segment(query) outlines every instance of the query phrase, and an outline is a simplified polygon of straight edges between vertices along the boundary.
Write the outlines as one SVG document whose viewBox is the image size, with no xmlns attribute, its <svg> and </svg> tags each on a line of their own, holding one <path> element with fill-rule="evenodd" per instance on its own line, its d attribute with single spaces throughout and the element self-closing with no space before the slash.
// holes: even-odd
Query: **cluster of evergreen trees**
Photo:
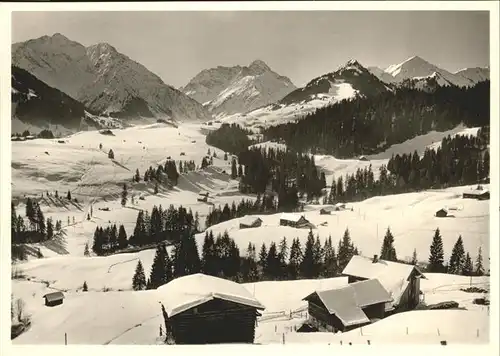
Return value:
<svg viewBox="0 0 500 356">
<path fill-rule="evenodd" d="M 470 276 L 481 276 L 485 274 L 483 262 L 482 249 L 479 247 L 477 256 L 474 265 L 469 252 L 466 253 L 463 245 L 463 241 L 461 235 L 457 240 L 452 250 L 449 262 L 447 264 L 444 262 L 443 241 L 439 229 L 436 229 L 430 248 L 429 263 L 426 271 L 440 273 L 446 273 Z"/>
<path fill-rule="evenodd" d="M 223 208 L 219 206 L 210 210 L 206 217 L 205 226 L 206 228 L 232 219 L 242 217 L 249 214 L 260 213 L 275 213 L 277 209 L 274 197 L 273 195 L 266 195 L 264 194 L 262 198 L 259 194 L 255 202 L 249 200 L 243 199 L 237 204 L 233 201 L 230 207 L 226 202 Z"/>
<path fill-rule="evenodd" d="M 138 290 L 156 288 L 175 278 L 185 275 L 199 272 L 241 282 L 250 282 L 266 280 L 280 280 L 304 278 L 332 277 L 338 275 L 345 267 L 354 254 L 358 254 L 358 250 L 351 241 L 349 231 L 346 230 L 341 240 L 339 240 L 337 250 L 333 247 L 331 235 L 322 246 L 319 236 L 314 237 L 312 230 L 308 234 L 307 240 L 303 249 L 298 238 L 294 239 L 289 247 L 286 237 L 282 239 L 278 245 L 272 241 L 268 249 L 265 244 L 261 245 L 258 255 L 254 244 L 249 243 L 246 252 L 242 254 L 234 241 L 226 231 L 215 238 L 212 231 L 206 232 L 202 249 L 202 257 L 199 256 L 196 242 L 193 235 L 185 234 L 182 239 L 175 244 L 170 256 L 164 244 L 158 246 L 149 278 L 146 279 L 145 271 L 140 260 L 137 265 L 132 284 L 134 290 Z"/>
<path fill-rule="evenodd" d="M 264 193 L 268 188 L 277 193 L 279 198 L 279 208 L 283 210 L 293 210 L 298 204 L 297 194 L 307 193 L 308 199 L 321 196 L 322 189 L 326 187 L 326 182 L 324 172 L 320 173 L 315 164 L 314 156 L 306 155 L 291 151 L 276 150 L 271 148 L 267 149 L 262 149 L 254 148 L 240 153 L 238 160 L 240 164 L 244 166 L 244 170 L 240 185 L 240 190 L 245 193 Z"/>
<path fill-rule="evenodd" d="M 129 244 L 133 246 L 141 246 L 164 241 L 175 242 L 180 240 L 182 236 L 186 233 L 190 234 L 199 231 L 199 219 L 197 211 L 193 216 L 191 209 L 187 210 L 181 206 L 176 209 L 172 204 L 165 211 L 160 204 L 159 208 L 155 205 L 152 209 L 151 213 L 142 210 L 138 212 L 136 223 L 133 234 L 129 237 Z"/>
<path fill-rule="evenodd" d="M 350 101 L 345 101 L 320 109 L 296 122 L 273 126 L 263 131 L 264 140 L 284 140 L 288 147 L 300 152 L 307 152 L 329 154 L 339 158 L 345 158 L 379 152 L 394 144 L 400 143 L 433 130 L 444 131 L 463 123 L 469 127 L 488 126 L 490 121 L 489 103 L 490 93 L 490 81 L 484 81 L 471 88 L 439 87 L 434 93 L 402 88 L 396 91 Z"/>
<path fill-rule="evenodd" d="M 101 227 L 97 227 L 94 233 L 93 240 L 92 251 L 97 255 L 107 255 L 115 252 L 122 249 L 126 248 L 128 245 L 127 235 L 123 225 L 120 225 L 118 230 L 116 224 L 112 224 L 114 225 L 109 226 L 104 229 Z M 88 246 L 87 244 L 85 247 L 84 255 L 87 256 L 89 255 Z"/>
<path fill-rule="evenodd" d="M 177 185 L 179 174 L 175 161 L 168 159 L 164 165 L 159 165 L 156 169 L 151 166 L 148 168 L 144 174 L 144 182 L 170 183 L 170 181 L 173 185 Z M 141 178 L 140 173 L 137 168 L 133 178 L 133 182 L 140 182 Z"/>
<path fill-rule="evenodd" d="M 54 222 L 52 218 L 45 219 L 44 215 L 37 200 L 29 198 L 26 199 L 26 209 L 25 216 L 28 220 L 27 223 L 22 216 L 17 214 L 14 203 L 11 203 L 11 240 L 12 244 L 34 243 L 41 242 L 52 239 L 62 228 L 62 222 L 58 220 Z"/>
<path fill-rule="evenodd" d="M 219 148 L 225 152 L 229 152 L 237 155 L 246 150 L 253 143 L 248 136 L 252 134 L 252 132 L 243 128 L 236 124 L 231 124 L 231 125 L 224 123 L 216 130 L 209 132 L 206 138 L 206 144 Z"/>
<path fill-rule="evenodd" d="M 393 155 L 386 166 L 382 165 L 379 169 L 379 178 L 375 180 L 371 165 L 362 169 L 358 168 L 355 174 L 333 178 L 329 193 L 324 199 L 324 203 L 332 204 L 338 201 L 359 201 L 370 197 L 391 194 L 403 193 L 433 188 L 441 188 L 453 186 L 473 184 L 489 179 L 490 169 L 490 156 L 486 148 L 489 142 L 487 127 L 479 130 L 477 137 L 461 135 L 443 138 L 441 146 L 435 150 L 426 148 L 422 159 L 416 150 L 413 154 Z"/>
<path fill-rule="evenodd" d="M 55 137 L 52 131 L 47 129 L 45 129 L 41 131 L 36 135 L 33 135 L 39 138 L 47 139 L 51 139 L 55 138 Z M 32 136 L 32 135 L 29 130 L 24 130 L 22 133 L 22 134 L 17 133 L 17 132 L 11 135 L 11 137 L 23 137 Z"/>
</svg>

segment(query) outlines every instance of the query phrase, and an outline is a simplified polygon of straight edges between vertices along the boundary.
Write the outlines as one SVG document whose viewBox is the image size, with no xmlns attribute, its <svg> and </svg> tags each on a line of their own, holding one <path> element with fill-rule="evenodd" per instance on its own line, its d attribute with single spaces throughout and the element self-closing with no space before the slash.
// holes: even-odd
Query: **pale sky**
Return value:
<svg viewBox="0 0 500 356">
<path fill-rule="evenodd" d="M 168 84 L 179 87 L 184 85 L 201 70 L 218 66 L 247 65 L 257 58 L 263 60 L 277 73 L 288 76 L 297 86 L 302 86 L 315 77 L 332 71 L 350 59 L 356 59 L 364 66 L 376 65 L 382 68 L 399 63 L 412 56 L 416 55 L 446 70 L 455 71 L 466 67 L 489 66 L 489 12 L 456 11 L 341 11 L 287 12 L 283 11 L 251 12 L 88 12 L 17 12 L 12 15 L 12 43 L 59 33 L 86 46 L 102 42 L 106 42 L 158 75 Z"/>
</svg>

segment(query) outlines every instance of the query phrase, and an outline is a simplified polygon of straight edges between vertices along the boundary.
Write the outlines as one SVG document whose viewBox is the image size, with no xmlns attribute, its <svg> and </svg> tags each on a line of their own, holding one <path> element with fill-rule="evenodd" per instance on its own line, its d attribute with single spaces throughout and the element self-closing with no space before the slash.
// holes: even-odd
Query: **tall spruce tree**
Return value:
<svg viewBox="0 0 500 356">
<path fill-rule="evenodd" d="M 478 249 L 478 253 L 476 258 L 475 265 L 474 274 L 477 276 L 483 276 L 485 271 L 484 270 L 482 252 L 482 250 L 481 245 Z"/>
<path fill-rule="evenodd" d="M 266 269 L 267 259 L 267 249 L 265 244 L 264 242 L 261 246 L 261 248 L 259 254 L 259 264 L 263 273 Z"/>
<path fill-rule="evenodd" d="M 310 230 L 307 239 L 303 256 L 300 267 L 300 272 L 303 277 L 308 278 L 312 278 L 316 277 L 315 274 L 315 261 L 314 248 L 315 242 L 312 230 Z"/>
<path fill-rule="evenodd" d="M 443 243 L 439 228 L 437 228 L 434 235 L 432 242 L 430 246 L 430 254 L 429 258 L 428 271 L 431 272 L 440 273 L 444 272 L 444 258 Z"/>
<path fill-rule="evenodd" d="M 412 258 L 410 263 L 413 265 L 417 265 L 418 263 L 418 261 L 416 249 L 415 248 L 412 254 Z"/>
<path fill-rule="evenodd" d="M 326 277 L 335 277 L 338 272 L 337 259 L 334 246 L 333 246 L 331 236 L 330 236 L 325 240 L 324 249 L 323 247 L 324 253 L 324 266 L 322 274 Z"/>
<path fill-rule="evenodd" d="M 121 205 L 124 206 L 126 205 L 127 201 L 128 192 L 127 189 L 127 185 L 125 184 L 124 183 L 123 188 L 121 195 Z"/>
<path fill-rule="evenodd" d="M 452 250 L 448 266 L 448 273 L 453 274 L 461 274 L 463 270 L 465 261 L 465 252 L 463 244 L 462 238 L 463 237 L 459 236 Z"/>
<path fill-rule="evenodd" d="M 348 228 L 345 231 L 343 236 L 339 243 L 337 251 L 337 255 L 338 267 L 339 271 L 343 271 L 343 270 L 347 265 L 356 251 L 354 246 L 351 240 L 350 235 Z"/>
<path fill-rule="evenodd" d="M 389 227 L 388 227 L 384 238 L 381 250 L 380 257 L 381 259 L 389 261 L 393 261 L 395 262 L 397 261 L 397 257 L 396 252 L 394 245 L 394 238 L 391 231 Z"/>
<path fill-rule="evenodd" d="M 132 282 L 132 286 L 133 290 L 137 291 L 146 289 L 146 283 L 145 272 L 142 264 L 140 260 L 139 260 L 136 266 L 136 267 Z"/>
<path fill-rule="evenodd" d="M 465 258 L 463 269 L 461 273 L 462 275 L 467 276 L 472 276 L 473 272 L 473 265 L 472 260 L 470 256 L 469 252 L 467 252 Z"/>
<path fill-rule="evenodd" d="M 293 240 L 290 250 L 290 256 L 288 266 L 288 275 L 292 280 L 298 278 L 300 271 L 300 266 L 302 259 L 302 252 L 300 242 L 301 241 L 297 238 Z"/>
<path fill-rule="evenodd" d="M 174 276 L 177 277 L 197 273 L 199 273 L 201 269 L 201 263 L 196 244 L 194 237 L 190 232 L 186 231 L 182 235 L 179 242 L 175 245 L 173 266 L 174 268 Z"/>
<path fill-rule="evenodd" d="M 120 225 L 118 235 L 118 248 L 122 249 L 126 247 L 128 243 L 127 236 L 125 229 L 123 225 Z"/>
</svg>

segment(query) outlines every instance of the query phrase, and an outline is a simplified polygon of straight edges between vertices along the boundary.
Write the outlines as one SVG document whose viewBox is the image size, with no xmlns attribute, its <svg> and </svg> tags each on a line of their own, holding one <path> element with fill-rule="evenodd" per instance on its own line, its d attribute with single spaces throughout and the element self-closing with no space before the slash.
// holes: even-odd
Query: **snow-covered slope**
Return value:
<svg viewBox="0 0 500 356">
<path fill-rule="evenodd" d="M 215 115 L 220 116 L 237 113 L 243 113 L 274 102 L 281 99 L 296 88 L 289 78 L 280 75 L 273 71 L 262 60 L 255 60 L 248 66 L 223 67 L 221 66 L 203 71 L 196 75 L 182 90 L 186 94 L 203 104 Z"/>
<path fill-rule="evenodd" d="M 55 87 L 80 101 L 95 112 L 107 114 L 122 118 L 139 117 L 168 117 L 178 121 L 207 120 L 211 117 L 203 106 L 174 88 L 165 84 L 159 77 L 125 55 L 120 53 L 111 45 L 104 43 L 97 44 L 86 48 L 82 45 L 67 38 L 60 34 L 56 34 L 51 37 L 47 36 L 12 45 L 12 64 L 26 70 L 51 86 Z"/>
<path fill-rule="evenodd" d="M 368 326 L 345 333 L 300 333 L 295 331 L 307 318 L 305 296 L 314 291 L 342 286 L 348 283 L 344 277 L 312 280 L 262 282 L 243 284 L 249 293 L 266 307 L 256 326 L 255 344 L 280 344 L 285 338 L 285 343 L 304 343 L 335 344 L 352 342 L 366 344 L 369 339 L 372 344 L 395 343 L 419 343 L 438 344 L 442 339 L 452 343 L 488 343 L 488 312 L 486 307 L 472 304 L 472 299 L 483 295 L 463 292 L 459 290 L 471 283 L 488 289 L 489 277 L 465 277 L 436 274 L 427 274 L 421 288 L 427 301 L 432 295 L 433 302 L 450 301 L 450 293 L 454 293 L 452 300 L 456 300 L 468 310 L 435 310 L 413 311 L 394 315 Z M 43 295 L 54 290 L 44 284 L 26 280 L 15 280 L 13 284 L 13 294 L 26 302 L 26 311 L 32 315 L 32 325 L 28 330 L 13 341 L 14 345 L 32 344 L 37 345 L 49 344 L 60 345 L 64 344 L 66 332 L 68 345 L 82 344 L 95 345 L 109 344 L 138 345 L 162 344 L 162 340 L 159 336 L 159 327 L 164 323 L 159 303 L 161 296 L 160 290 L 140 291 L 99 291 L 89 288 L 89 292 L 70 290 L 65 293 L 65 302 L 61 305 L 49 309 L 43 305 Z M 61 269 L 55 269 L 55 279 Z"/>
<path fill-rule="evenodd" d="M 472 86 L 481 81 L 489 79 L 489 69 L 485 68 L 469 68 L 453 73 L 432 64 L 418 56 L 414 56 L 398 64 L 392 65 L 382 71 L 379 67 L 370 67 L 371 72 L 381 80 L 387 83 L 402 83 L 409 80 L 410 82 L 417 81 L 416 88 L 425 87 L 425 82 L 429 80 L 436 82 L 430 85 L 435 84 L 442 86 L 454 85 L 459 87 Z"/>
<path fill-rule="evenodd" d="M 236 122 L 249 126 L 265 126 L 297 120 L 314 111 L 319 108 L 344 100 L 350 100 L 356 97 L 364 97 L 376 95 L 392 89 L 389 86 L 381 81 L 367 69 L 355 60 L 350 60 L 335 71 L 314 79 L 308 83 L 305 87 L 297 89 L 293 91 L 278 102 L 271 104 L 243 114 L 237 114 L 226 117 L 224 121 L 229 123 Z"/>
</svg>

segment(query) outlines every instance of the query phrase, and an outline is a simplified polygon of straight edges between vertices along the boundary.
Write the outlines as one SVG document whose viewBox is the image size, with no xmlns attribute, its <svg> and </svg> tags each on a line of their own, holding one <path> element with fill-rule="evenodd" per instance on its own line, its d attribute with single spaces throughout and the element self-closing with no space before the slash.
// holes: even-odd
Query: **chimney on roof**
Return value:
<svg viewBox="0 0 500 356">
<path fill-rule="evenodd" d="M 373 258 L 372 263 L 377 263 L 378 261 L 378 255 L 374 255 Z"/>
</svg>

